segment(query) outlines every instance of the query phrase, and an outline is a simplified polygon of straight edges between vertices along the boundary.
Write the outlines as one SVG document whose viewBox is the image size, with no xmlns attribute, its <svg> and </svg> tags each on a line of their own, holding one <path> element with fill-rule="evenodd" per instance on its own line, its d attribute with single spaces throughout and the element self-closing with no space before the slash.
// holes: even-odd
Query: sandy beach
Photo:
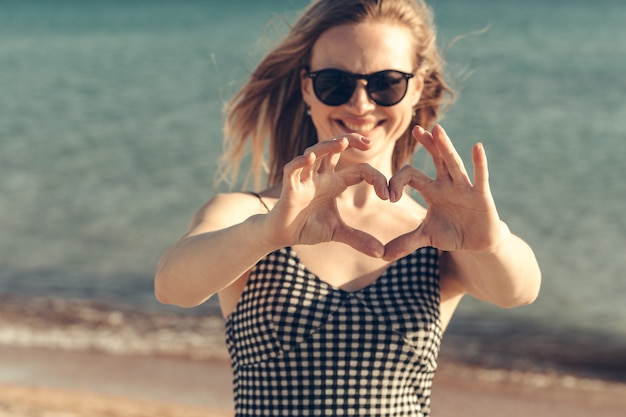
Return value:
<svg viewBox="0 0 626 417">
<path fill-rule="evenodd" d="M 233 415 L 231 372 L 223 335 L 225 322 L 210 309 L 183 312 L 176 310 L 146 311 L 92 301 L 10 296 L 0 296 L 0 417 L 220 417 Z M 446 335 L 433 390 L 433 417 L 517 416 L 618 417 L 626 416 L 626 384 L 623 378 L 620 344 L 606 351 L 591 351 L 583 343 L 575 356 L 569 355 L 564 340 L 542 353 L 589 365 L 576 368 L 555 366 L 537 356 L 528 356 L 531 350 L 539 351 L 548 339 L 533 343 L 528 334 L 516 329 L 524 338 L 524 344 L 517 338 L 508 341 L 502 336 L 480 340 L 474 332 L 467 336 L 457 333 Z M 589 370 L 604 369 L 610 365 L 616 372 L 593 373 Z M 476 357 L 501 358 L 477 363 Z M 555 355 L 557 348 L 566 355 Z"/>
<path fill-rule="evenodd" d="M 75 352 L 37 348 L 0 347 L 0 417 L 161 417 L 232 416 L 230 369 L 226 361 L 199 360 L 139 355 L 116 355 L 94 352 Z M 476 416 L 552 416 L 586 417 L 593 416 L 616 417 L 626 415 L 626 384 L 622 384 L 557 375 L 546 375 L 513 371 L 478 369 L 451 363 L 442 363 L 435 383 L 433 398 L 433 417 Z"/>
</svg>

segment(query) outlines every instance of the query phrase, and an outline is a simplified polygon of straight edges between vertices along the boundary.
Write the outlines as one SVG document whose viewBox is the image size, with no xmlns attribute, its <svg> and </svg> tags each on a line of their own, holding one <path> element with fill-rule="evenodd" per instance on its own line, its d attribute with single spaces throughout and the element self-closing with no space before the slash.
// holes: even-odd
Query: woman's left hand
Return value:
<svg viewBox="0 0 626 417">
<path fill-rule="evenodd" d="M 482 252 L 492 251 L 499 243 L 501 238 L 502 226 L 489 188 L 487 160 L 482 144 L 478 143 L 473 147 L 472 156 L 474 171 L 474 182 L 470 180 L 461 158 L 443 128 L 437 124 L 431 133 L 418 126 L 414 128 L 412 134 L 425 148 L 432 157 L 437 177 L 432 178 L 408 164 L 400 170 L 389 181 L 390 198 L 392 202 L 399 200 L 404 187 L 408 185 L 420 192 L 427 204 L 426 216 L 420 225 L 413 231 L 394 239 L 386 245 L 384 260 L 394 260 L 406 255 L 421 247 L 430 246 L 446 251 L 464 250 Z"/>
</svg>

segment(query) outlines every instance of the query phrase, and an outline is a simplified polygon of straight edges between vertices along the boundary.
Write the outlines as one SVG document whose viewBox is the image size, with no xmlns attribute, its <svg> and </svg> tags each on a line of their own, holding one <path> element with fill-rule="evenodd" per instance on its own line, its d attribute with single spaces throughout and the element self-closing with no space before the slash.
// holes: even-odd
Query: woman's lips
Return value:
<svg viewBox="0 0 626 417">
<path fill-rule="evenodd" d="M 376 122 L 359 123 L 351 122 L 343 120 L 338 121 L 346 128 L 351 131 L 357 133 L 365 133 L 369 132 L 377 127 L 380 124 Z"/>
</svg>

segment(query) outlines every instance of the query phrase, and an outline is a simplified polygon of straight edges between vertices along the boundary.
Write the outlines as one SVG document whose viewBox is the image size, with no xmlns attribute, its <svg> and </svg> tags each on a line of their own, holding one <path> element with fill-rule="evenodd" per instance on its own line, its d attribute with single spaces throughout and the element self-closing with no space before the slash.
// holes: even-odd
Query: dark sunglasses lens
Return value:
<svg viewBox="0 0 626 417">
<path fill-rule="evenodd" d="M 349 74 L 336 70 L 322 70 L 317 73 L 313 83 L 315 93 L 319 100 L 327 105 L 336 106 L 343 104 L 349 101 L 355 89 L 356 84 Z"/>
<path fill-rule="evenodd" d="M 391 106 L 396 104 L 403 99 L 407 91 L 408 81 L 402 73 L 390 70 L 374 74 L 369 78 L 367 89 L 372 99 L 381 106 Z"/>
</svg>

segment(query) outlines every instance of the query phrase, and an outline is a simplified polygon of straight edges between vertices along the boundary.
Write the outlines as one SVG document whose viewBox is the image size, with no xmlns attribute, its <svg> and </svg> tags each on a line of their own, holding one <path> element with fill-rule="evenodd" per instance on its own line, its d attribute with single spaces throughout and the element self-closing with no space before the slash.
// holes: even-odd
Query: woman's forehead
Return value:
<svg viewBox="0 0 626 417">
<path fill-rule="evenodd" d="M 408 72 L 413 71 L 415 51 L 411 32 L 403 25 L 384 22 L 364 22 L 364 23 L 340 25 L 329 29 L 319 37 L 313 47 L 310 66 L 314 70 L 324 68 L 338 68 L 353 72 L 366 73 L 378 71 L 385 69 L 396 69 Z"/>
</svg>

